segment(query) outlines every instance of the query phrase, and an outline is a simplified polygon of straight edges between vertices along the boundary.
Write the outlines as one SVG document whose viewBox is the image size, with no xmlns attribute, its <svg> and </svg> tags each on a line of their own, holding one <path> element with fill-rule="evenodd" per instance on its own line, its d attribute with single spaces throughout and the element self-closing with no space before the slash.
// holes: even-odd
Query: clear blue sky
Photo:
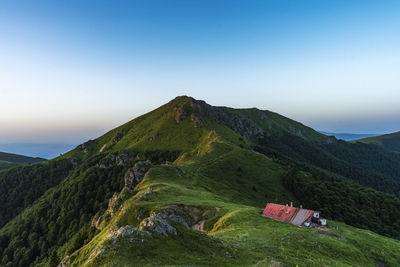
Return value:
<svg viewBox="0 0 400 267">
<path fill-rule="evenodd" d="M 254 107 L 271 110 L 300 121 L 316 129 L 336 132 L 381 133 L 400 130 L 400 1 L 319 1 L 278 0 L 272 1 L 199 1 L 150 1 L 81 1 L 33 1 L 3 0 L 0 4 L 0 143 L 17 142 L 51 142 L 78 143 L 97 136 L 114 127 L 163 104 L 178 95 L 189 95 L 215 105 L 238 107 Z"/>
</svg>

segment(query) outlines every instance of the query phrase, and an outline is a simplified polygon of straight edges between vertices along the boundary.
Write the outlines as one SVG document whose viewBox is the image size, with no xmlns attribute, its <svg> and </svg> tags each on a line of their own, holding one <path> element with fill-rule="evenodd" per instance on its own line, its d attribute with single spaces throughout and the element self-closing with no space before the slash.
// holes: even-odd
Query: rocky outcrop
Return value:
<svg viewBox="0 0 400 267">
<path fill-rule="evenodd" d="M 132 191 L 136 185 L 140 183 L 151 166 L 153 164 L 148 160 L 146 161 L 139 161 L 131 168 L 125 173 L 124 179 L 125 185 L 124 189 L 128 191 L 128 192 L 132 192 Z"/>
<path fill-rule="evenodd" d="M 124 166 L 131 162 L 135 157 L 138 154 L 134 152 L 126 152 L 124 153 L 118 153 L 115 157 L 115 163 L 120 166 Z"/>
<path fill-rule="evenodd" d="M 104 246 L 101 246 L 99 247 L 94 250 L 93 250 L 88 259 L 89 261 L 92 260 L 98 256 L 106 250 L 102 247 Z"/>
<path fill-rule="evenodd" d="M 143 193 L 140 194 L 136 196 L 136 200 L 145 200 L 153 194 L 153 189 L 151 188 L 149 189 Z"/>
<path fill-rule="evenodd" d="M 180 205 L 171 205 L 166 207 L 162 212 L 156 213 L 151 214 L 149 217 L 144 219 L 140 224 L 139 230 L 146 229 L 166 236 L 170 234 L 177 235 L 177 229 L 168 222 L 175 222 L 180 224 L 187 229 L 191 229 L 190 225 L 191 225 L 200 219 L 201 213 L 199 209 L 195 207 Z"/>
<path fill-rule="evenodd" d="M 288 127 L 288 131 L 295 135 L 299 137 L 303 137 L 303 135 L 300 129 L 298 129 L 295 127 L 291 125 Z"/>
<path fill-rule="evenodd" d="M 202 119 L 194 114 L 191 115 L 191 119 L 193 122 L 195 127 L 197 127 L 201 125 L 202 123 Z"/>
<path fill-rule="evenodd" d="M 175 122 L 176 121 L 178 123 L 182 122 L 186 117 L 187 117 L 188 113 L 185 107 L 184 106 L 180 106 L 182 107 L 176 108 Z"/>
<path fill-rule="evenodd" d="M 215 120 L 216 122 L 221 123 L 232 129 L 232 130 L 246 138 L 253 137 L 260 138 L 264 138 L 264 133 L 262 128 L 255 124 L 249 119 L 245 117 L 235 113 L 231 112 L 228 108 L 222 107 L 215 107 L 210 105 L 203 101 L 199 100 L 191 99 L 190 105 L 191 105 L 194 114 L 198 114 L 205 117 L 208 117 Z M 201 116 L 194 115 L 194 118 L 198 118 L 199 121 Z M 262 120 L 266 118 L 265 114 L 262 116 Z M 263 113 L 261 110 L 260 112 L 259 114 Z"/>
<path fill-rule="evenodd" d="M 82 143 L 84 144 L 79 145 L 77 148 L 83 151 L 84 153 L 88 153 L 88 150 L 86 146 L 86 143 Z"/>
<path fill-rule="evenodd" d="M 328 136 L 326 140 L 326 144 L 331 144 L 335 142 L 336 140 L 337 139 L 333 136 Z"/>
<path fill-rule="evenodd" d="M 127 193 L 132 193 L 134 188 L 141 182 L 144 177 L 146 173 L 152 165 L 151 161 L 145 160 L 147 161 L 139 161 L 135 163 L 135 165 L 126 172 L 124 178 L 124 183 L 125 183 L 124 187 L 120 193 L 115 192 L 109 200 L 107 211 L 112 217 L 120 205 L 123 201 Z M 112 158 L 117 165 L 119 163 L 124 164 L 128 161 L 132 159 L 135 154 L 131 154 L 119 154 Z M 150 188 L 150 192 L 147 192 L 146 195 L 149 195 L 153 193 Z M 97 218 L 96 215 L 92 220 L 98 220 L 101 216 Z M 102 166 L 100 164 L 100 169 Z M 102 222 L 100 221 L 98 225 Z M 98 222 L 96 221 L 94 224 Z"/>
<path fill-rule="evenodd" d="M 124 134 L 123 132 L 117 132 L 114 137 L 113 137 L 111 141 L 111 145 L 115 145 L 117 143 L 123 138 Z"/>
<path fill-rule="evenodd" d="M 70 265 L 70 258 L 71 257 L 67 256 L 56 266 L 59 267 L 66 267 Z"/>
<path fill-rule="evenodd" d="M 118 238 L 122 238 L 134 236 L 142 238 L 146 237 L 150 237 L 152 235 L 149 231 L 141 230 L 140 230 L 135 227 L 130 225 L 126 225 L 126 226 L 119 227 L 118 229 L 111 233 L 106 236 L 106 239 L 111 239 L 113 244 L 114 243 L 116 242 Z M 133 241 L 134 239 L 135 238 L 130 238 L 130 241 Z"/>
<path fill-rule="evenodd" d="M 119 205 L 121 201 L 120 202 L 120 198 L 119 198 L 117 193 L 114 193 L 112 197 L 112 198 L 109 199 L 109 202 L 107 212 L 108 212 L 113 216 L 116 209 Z"/>
<path fill-rule="evenodd" d="M 177 235 L 177 229 L 168 222 L 172 221 L 180 224 L 187 229 L 191 229 L 195 230 L 204 231 L 204 226 L 207 221 L 213 218 L 220 209 L 219 208 L 213 209 L 209 209 L 201 211 L 198 207 L 193 206 L 181 205 L 169 205 L 162 211 L 158 213 L 154 213 L 140 223 L 139 229 L 145 229 L 164 235 L 172 234 Z"/>
<path fill-rule="evenodd" d="M 116 232 L 117 236 L 121 236 L 123 238 L 131 235 L 135 233 L 136 233 L 141 236 L 151 236 L 151 233 L 147 231 L 144 231 L 138 230 L 136 227 L 128 225 L 126 226 L 120 227 Z"/>
<path fill-rule="evenodd" d="M 175 227 L 171 226 L 165 218 L 164 216 L 161 216 L 161 214 L 157 214 L 149 217 L 142 221 L 139 227 L 139 230 L 147 229 L 161 235 L 168 236 L 168 234 L 170 234 L 177 235 L 177 231 Z"/>
<path fill-rule="evenodd" d="M 76 158 L 72 158 L 71 157 L 70 162 L 72 165 L 73 170 L 74 169 L 78 167 L 79 165 L 79 160 Z"/>
<path fill-rule="evenodd" d="M 124 166 L 132 162 L 138 154 L 139 153 L 133 152 L 117 152 L 119 153 L 115 153 L 109 154 L 99 162 L 96 166 L 100 168 L 108 168 L 112 167 L 116 165 L 120 166 Z"/>
<path fill-rule="evenodd" d="M 92 225 L 96 228 L 100 230 L 100 226 L 101 224 L 104 220 L 104 215 L 102 215 L 98 212 L 93 218 L 92 221 Z"/>
</svg>

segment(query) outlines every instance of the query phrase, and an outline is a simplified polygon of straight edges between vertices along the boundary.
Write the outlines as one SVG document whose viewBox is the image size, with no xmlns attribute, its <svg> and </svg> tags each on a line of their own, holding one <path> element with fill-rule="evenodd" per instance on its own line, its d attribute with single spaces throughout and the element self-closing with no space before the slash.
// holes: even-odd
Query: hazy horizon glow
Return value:
<svg viewBox="0 0 400 267">
<path fill-rule="evenodd" d="M 333 132 L 368 133 L 386 133 L 400 130 L 400 1 L 192 1 L 188 0 L 176 1 L 11 1 L 2 1 L 0 15 L 0 143 L 22 142 L 75 143 L 94 138 L 119 125 L 159 106 L 179 95 L 189 95 L 215 105 L 267 109 L 299 121 L 318 130 Z"/>
</svg>

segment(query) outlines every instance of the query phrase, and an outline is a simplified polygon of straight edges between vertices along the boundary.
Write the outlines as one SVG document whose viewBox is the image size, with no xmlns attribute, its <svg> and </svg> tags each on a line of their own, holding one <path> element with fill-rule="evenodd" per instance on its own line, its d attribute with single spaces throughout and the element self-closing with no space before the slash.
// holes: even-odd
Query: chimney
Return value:
<svg viewBox="0 0 400 267">
<path fill-rule="evenodd" d="M 290 202 L 290 207 L 293 207 L 293 202 Z"/>
<path fill-rule="evenodd" d="M 302 207 L 304 206 L 300 205 L 300 209 L 304 208 Z"/>
</svg>

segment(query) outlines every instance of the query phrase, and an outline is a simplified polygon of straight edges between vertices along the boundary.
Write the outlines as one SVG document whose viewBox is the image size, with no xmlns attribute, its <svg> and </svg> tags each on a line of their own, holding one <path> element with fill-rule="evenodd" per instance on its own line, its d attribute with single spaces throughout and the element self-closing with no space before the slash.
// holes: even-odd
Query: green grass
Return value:
<svg viewBox="0 0 400 267">
<path fill-rule="evenodd" d="M 136 190 L 138 195 L 152 187 L 154 192 L 148 199 L 138 201 L 134 195 L 122 204 L 121 211 L 110 220 L 99 235 L 88 244 L 71 256 L 73 263 L 91 266 L 138 266 L 177 265 L 248 266 L 258 264 L 257 266 L 269 266 L 278 262 L 284 263 L 290 266 L 363 266 L 375 266 L 374 259 L 385 263 L 389 266 L 397 266 L 400 261 L 400 242 L 392 239 L 380 236 L 369 231 L 357 229 L 338 222 L 329 221 L 329 226 L 326 231 L 304 228 L 262 217 L 259 213 L 268 201 L 282 203 L 295 198 L 282 186 L 280 178 L 284 171 L 284 167 L 264 156 L 227 144 L 213 142 L 209 152 L 199 156 L 193 153 L 178 159 L 174 165 L 157 166 L 150 171 Z M 202 210 L 221 208 L 213 219 L 209 220 L 207 234 L 195 231 L 187 230 L 178 224 L 173 224 L 179 231 L 178 236 L 165 237 L 154 234 L 142 242 L 138 241 L 129 242 L 129 238 L 121 238 L 114 244 L 104 238 L 116 225 L 130 225 L 137 226 L 141 221 L 137 219 L 139 212 L 147 216 L 153 212 L 158 211 L 171 204 L 181 204 L 195 206 Z M 98 256 L 88 262 L 90 254 L 100 246 L 106 250 Z M 257 191 L 252 188 L 255 184 Z M 240 167 L 242 171 L 236 171 Z"/>
<path fill-rule="evenodd" d="M 25 231 L 32 225 L 38 230 L 40 254 L 35 254 L 36 260 L 22 263 L 46 266 L 51 251 L 57 251 L 60 260 L 69 254 L 72 263 L 81 266 L 149 266 L 172 265 L 195 266 L 207 265 L 216 266 L 278 266 L 279 262 L 291 266 L 375 266 L 374 261 L 382 262 L 389 266 L 400 266 L 400 242 L 374 233 L 329 220 L 329 226 L 324 230 L 302 228 L 263 217 L 259 214 L 268 202 L 282 203 L 301 202 L 295 196 L 297 191 L 290 191 L 283 183 L 291 168 L 297 164 L 292 158 L 277 157 L 273 159 L 253 151 L 258 141 L 240 135 L 241 131 L 263 129 L 266 139 L 277 140 L 271 137 L 301 138 L 306 149 L 313 142 L 324 144 L 328 138 L 301 124 L 271 112 L 254 109 L 243 109 L 215 108 L 210 110 L 216 120 L 195 109 L 191 98 L 179 97 L 169 103 L 80 146 L 55 160 L 77 158 L 81 164 L 56 186 L 50 189 L 20 214 L 0 230 L 4 241 L 10 237 L 11 244 L 3 253 L 15 255 L 14 261 L 38 251 L 35 237 L 24 240 L 27 235 Z M 178 231 L 178 235 L 162 236 L 156 234 L 143 238 L 135 234 L 126 238 L 118 238 L 115 244 L 108 236 L 121 226 L 130 225 L 138 227 L 142 220 L 150 215 L 172 207 L 178 205 L 187 207 L 186 215 L 189 220 L 196 209 L 205 221 L 205 232 L 189 230 L 177 223 L 170 222 Z M 126 194 L 115 215 L 107 215 L 97 231 L 90 225 L 93 215 L 105 211 L 109 199 L 115 191 L 122 188 L 124 174 L 134 161 L 124 166 L 113 165 L 104 169 L 97 167 L 112 155 L 128 151 L 140 152 L 140 159 L 146 159 L 146 155 L 155 155 L 154 167 L 149 171 L 133 193 Z M 178 123 L 175 118 L 176 110 L 182 107 L 188 110 L 188 116 Z M 305 179 L 314 177 L 311 172 L 317 169 L 308 164 L 306 169 L 301 169 Z M 202 120 L 198 126 L 192 118 L 192 113 Z M 282 152 L 279 148 L 288 148 L 290 153 L 290 146 L 277 147 L 271 154 Z M 302 155 L 311 155 L 309 150 L 297 152 Z M 206 218 L 206 212 L 215 212 L 211 218 Z M 352 201 L 356 201 L 362 194 L 356 194 Z M 175 158 L 172 164 L 165 163 L 171 158 Z M 153 193 L 142 198 L 150 189 Z M 237 124 L 242 124 L 242 129 L 236 129 Z M 323 199 L 324 191 L 317 196 Z M 333 174 L 326 172 L 327 179 Z M 342 186 L 349 188 L 345 181 Z M 103 251 L 97 255 L 96 251 Z"/>
</svg>

